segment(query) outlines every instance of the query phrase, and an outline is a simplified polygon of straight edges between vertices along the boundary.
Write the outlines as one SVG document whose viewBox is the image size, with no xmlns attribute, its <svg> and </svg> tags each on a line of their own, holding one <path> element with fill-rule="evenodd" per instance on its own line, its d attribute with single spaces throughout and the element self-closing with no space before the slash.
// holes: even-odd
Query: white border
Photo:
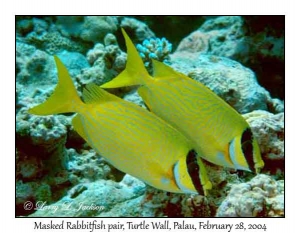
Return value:
<svg viewBox="0 0 300 233">
<path fill-rule="evenodd" d="M 179 14 L 183 15 L 190 14 L 204 15 L 213 14 L 221 15 L 266 14 L 286 14 L 286 118 L 286 219 L 212 219 L 213 223 L 234 222 L 268 223 L 268 232 L 293 232 L 298 231 L 299 201 L 295 198 L 299 196 L 298 186 L 299 182 L 299 150 L 297 146 L 300 142 L 299 116 L 297 112 L 299 108 L 299 73 L 298 69 L 299 65 L 299 20 L 298 7 L 295 0 L 284 1 L 268 0 L 263 1 L 259 0 L 244 1 L 240 0 L 223 1 L 213 0 L 205 1 L 201 0 L 163 1 L 159 0 L 137 1 L 120 1 L 114 0 L 100 1 L 81 0 L 63 1 L 59 0 L 43 1 L 14 0 L 1 2 L 1 34 L 0 38 L 1 54 L 1 98 L 2 102 L 1 121 L 1 171 L 1 218 L 1 227 L 6 232 L 37 232 L 32 230 L 34 221 L 46 221 L 50 219 L 15 219 L 14 195 L 15 175 L 15 149 L 14 140 L 15 134 L 13 130 L 15 122 L 14 107 L 15 103 L 14 99 L 15 65 L 15 14 L 37 14 L 67 14 L 71 15 L 78 14 L 106 14 L 110 15 L 151 14 L 155 15 L 160 14 L 166 15 L 173 14 Z M 119 221 L 118 219 L 105 219 L 106 223 Z M 201 221 L 205 219 L 188 219 L 188 221 Z M 133 219 L 132 221 L 138 222 L 142 219 Z M 170 219 L 170 221 L 178 221 L 181 219 Z M 130 221 L 127 219 L 121 219 L 120 221 Z M 66 219 L 72 221 L 76 219 Z"/>
</svg>

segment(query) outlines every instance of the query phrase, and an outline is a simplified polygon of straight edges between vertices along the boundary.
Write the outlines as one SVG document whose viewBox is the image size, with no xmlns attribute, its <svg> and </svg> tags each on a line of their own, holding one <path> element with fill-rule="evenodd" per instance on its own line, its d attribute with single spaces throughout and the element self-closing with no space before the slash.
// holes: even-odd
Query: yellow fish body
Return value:
<svg viewBox="0 0 300 233">
<path fill-rule="evenodd" d="M 258 144 L 252 133 L 248 124 L 240 114 L 214 93 L 202 84 L 174 70 L 163 63 L 153 60 L 153 73 L 154 78 L 149 75 L 137 51 L 132 42 L 124 30 L 122 30 L 126 42 L 128 58 L 127 59 L 126 69 L 111 81 L 101 86 L 104 88 L 113 88 L 132 85 L 139 85 L 138 91 L 148 108 L 155 114 L 169 123 L 180 131 L 188 138 L 192 141 L 196 151 L 203 158 L 215 164 L 238 169 L 258 172 L 264 165 L 260 152 Z"/>
<path fill-rule="evenodd" d="M 78 114 L 72 119 L 72 124 L 74 128 L 89 144 L 93 148 L 113 165 L 120 170 L 142 180 L 146 183 L 156 188 L 171 192 L 184 193 L 197 193 L 206 195 L 208 189 L 211 189 L 211 184 L 206 173 L 205 168 L 193 149 L 189 140 L 178 131 L 164 121 L 148 111 L 132 103 L 123 100 L 115 96 L 92 84 L 87 86 L 83 93 L 84 102 L 82 102 L 78 95 L 67 70 L 59 59 L 55 56 L 55 60 L 58 71 L 58 84 L 53 93 L 47 101 L 29 110 L 29 113 L 39 115 L 45 115 L 62 113 L 67 112 L 75 112 Z"/>
</svg>

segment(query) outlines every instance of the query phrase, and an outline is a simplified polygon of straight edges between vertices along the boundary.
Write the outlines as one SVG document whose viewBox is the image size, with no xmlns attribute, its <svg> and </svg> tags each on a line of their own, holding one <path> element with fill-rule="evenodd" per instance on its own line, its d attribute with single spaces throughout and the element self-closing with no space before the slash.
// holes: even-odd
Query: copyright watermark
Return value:
<svg viewBox="0 0 300 233">
<path fill-rule="evenodd" d="M 58 210 L 65 211 L 74 211 L 76 212 L 81 211 L 85 211 L 89 210 L 94 211 L 103 211 L 105 208 L 105 206 L 99 205 L 97 205 L 93 203 L 89 204 L 82 202 L 77 203 L 69 202 L 64 202 L 59 204 L 55 203 L 53 204 L 49 204 L 45 201 L 38 201 L 34 203 L 35 202 L 30 201 L 26 201 L 23 205 L 24 210 L 35 210 L 46 211 L 50 211 L 54 213 L 58 211 Z"/>
<path fill-rule="evenodd" d="M 24 210 L 32 210 L 34 206 L 34 205 L 31 201 L 27 201 L 23 204 Z"/>
</svg>

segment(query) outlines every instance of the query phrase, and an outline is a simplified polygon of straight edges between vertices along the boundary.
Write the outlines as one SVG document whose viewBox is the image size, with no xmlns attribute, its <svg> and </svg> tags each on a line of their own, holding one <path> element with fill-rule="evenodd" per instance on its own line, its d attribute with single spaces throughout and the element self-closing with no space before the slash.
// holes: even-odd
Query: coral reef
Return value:
<svg viewBox="0 0 300 233">
<path fill-rule="evenodd" d="M 169 41 L 164 38 L 160 39 L 158 38 L 154 38 L 156 39 L 151 38 L 151 39 L 147 40 L 149 39 L 144 40 L 142 44 L 137 44 L 136 47 L 140 55 L 143 60 L 146 67 L 149 67 L 151 63 L 151 59 L 153 59 L 161 61 L 165 63 L 170 63 L 170 59 L 169 54 L 171 53 L 172 49 L 172 44 L 168 42 Z"/>
<path fill-rule="evenodd" d="M 235 58 L 237 55 L 237 53 L 245 53 L 246 49 L 238 49 L 244 46 L 244 36 L 243 21 L 242 17 L 236 16 L 223 16 L 207 20 L 198 30 L 192 33 L 182 40 L 177 48 L 176 52 L 182 52 L 203 53 L 207 53 L 218 56 L 222 56 L 230 58 Z"/>
<path fill-rule="evenodd" d="M 265 169 L 273 173 L 277 172 L 282 173 L 284 170 L 284 113 L 273 114 L 265 111 L 258 110 L 247 114 L 243 115 L 250 125 L 254 134 L 258 141 L 265 165 L 264 171 Z"/>
<path fill-rule="evenodd" d="M 237 184 L 233 185 L 227 197 L 222 203 L 218 209 L 216 216 L 219 217 L 272 217 L 276 216 L 277 217 L 284 216 L 284 185 L 283 181 L 275 181 L 270 177 L 264 174 L 260 174 L 255 177 L 250 181 L 246 183 Z"/>
<path fill-rule="evenodd" d="M 63 50 L 73 51 L 80 52 L 84 52 L 86 49 L 86 43 L 82 42 L 75 41 L 69 38 L 62 35 L 61 34 L 53 23 L 54 20 L 53 17 L 46 17 L 42 18 L 32 17 L 26 17 L 19 16 L 17 19 L 17 41 L 33 45 L 33 46 L 50 54 L 55 54 Z"/>
<path fill-rule="evenodd" d="M 181 52 L 192 53 L 207 53 L 209 50 L 209 37 L 207 34 L 197 30 L 198 31 L 196 31 L 192 33 L 188 36 L 183 39 L 178 46 L 175 52 L 177 53 Z"/>
<path fill-rule="evenodd" d="M 109 16 L 57 16 L 56 24 L 62 35 L 69 37 L 73 37 L 78 38 L 78 37 L 84 41 L 96 43 L 102 42 L 107 33 L 113 33 L 117 30 L 118 24 L 118 20 L 115 18 L 117 17 Z"/>
<path fill-rule="evenodd" d="M 233 59 L 254 70 L 257 74 L 259 82 L 271 92 L 276 97 L 284 98 L 284 90 L 283 88 L 284 78 L 284 20 L 279 17 L 258 17 L 223 16 L 219 17 L 213 17 L 204 22 L 199 29 L 193 32 L 181 41 L 175 53 L 186 52 L 196 54 L 208 54 L 227 57 Z M 274 30 L 275 25 L 279 30 Z"/>
<path fill-rule="evenodd" d="M 135 18 L 143 22 L 150 28 L 154 31 L 157 37 L 166 37 L 171 41 L 175 49 L 183 37 L 184 37 L 196 29 L 205 22 L 208 17 L 204 16 L 185 15 L 184 17 L 172 16 L 160 16 L 158 15 L 154 17 L 145 15 L 147 16 L 135 16 Z M 177 29 L 180 28 L 180 30 Z"/>
<path fill-rule="evenodd" d="M 73 185 L 77 185 L 79 183 L 86 183 L 91 182 L 102 179 L 107 180 L 115 180 L 113 181 L 120 180 L 118 172 L 115 172 L 115 169 L 93 150 L 88 148 L 86 149 L 82 149 L 79 154 L 71 147 L 68 151 L 68 156 L 69 160 L 67 165 L 67 169 L 69 173 L 69 180 Z"/>
<path fill-rule="evenodd" d="M 123 99 L 127 101 L 132 102 L 144 108 L 147 108 L 144 103 L 143 100 L 137 92 L 138 91 L 134 90 L 128 93 L 123 96 Z"/>
<path fill-rule="evenodd" d="M 71 52 L 64 50 L 57 54 L 57 55 L 64 64 L 68 69 L 68 71 L 71 76 L 71 77 L 75 77 L 80 74 L 83 69 L 88 69 L 90 66 L 88 61 L 85 57 L 85 56 L 80 53 L 76 52 Z"/>
<path fill-rule="evenodd" d="M 234 59 L 238 56 L 243 56 L 247 50 L 244 45 L 245 44 L 244 39 L 245 31 L 244 33 L 243 21 L 242 17 L 238 16 L 223 16 L 212 19 L 208 20 L 199 28 L 199 31 L 204 32 L 209 38 L 209 44 L 210 52 L 212 55 L 228 57 Z"/>
<path fill-rule="evenodd" d="M 57 196 L 62 195 L 64 191 L 69 185 L 66 171 L 68 159 L 66 151 L 64 146 L 66 142 L 67 131 L 65 126 L 66 124 L 60 116 L 54 116 L 38 117 L 27 114 L 27 109 L 23 107 L 18 112 L 16 118 L 16 144 L 17 148 L 16 165 L 17 190 L 19 190 L 17 196 L 19 201 L 17 203 L 17 214 L 26 215 L 31 213 L 23 209 L 24 200 L 33 201 L 46 201 L 51 202 L 57 199 Z M 61 191 L 54 193 L 50 190 L 54 190 L 60 186 Z"/>
<path fill-rule="evenodd" d="M 79 84 L 84 85 L 90 83 L 96 83 L 98 86 L 110 80 L 122 71 L 125 67 L 127 57 L 125 53 L 121 51 L 117 43 L 116 37 L 112 34 L 107 34 L 104 40 L 104 44 L 98 43 L 95 45 L 93 49 L 89 50 L 87 54 L 87 58 L 89 62 L 92 67 L 83 70 L 82 73 L 78 75 L 76 79 L 77 79 Z"/>
<path fill-rule="evenodd" d="M 144 23 L 134 18 L 127 17 L 123 17 L 120 24 L 120 27 L 124 28 L 125 30 L 133 41 L 136 43 L 141 43 L 146 39 L 152 38 L 156 36 L 155 35 L 149 27 Z"/>
<path fill-rule="evenodd" d="M 16 78 L 19 84 L 28 85 L 33 84 L 38 87 L 43 86 L 55 85 L 57 82 L 57 73 L 53 57 L 41 50 L 35 48 L 34 46 L 18 42 L 17 41 L 16 50 Z M 81 73 L 81 70 L 90 66 L 86 58 L 81 54 L 77 52 L 71 52 L 63 50 L 55 55 L 59 56 L 66 66 L 71 76 L 73 77 Z"/>
<path fill-rule="evenodd" d="M 16 42 L 16 78 L 19 84 L 24 84 L 35 83 L 38 85 L 45 85 L 54 84 L 56 77 L 55 66 L 54 62 L 51 58 L 45 51 L 37 50 L 34 46 L 19 42 Z"/>
<path fill-rule="evenodd" d="M 30 142 L 30 145 L 26 145 L 20 144 L 19 146 L 26 148 L 31 145 L 37 148 L 40 146 L 44 154 L 50 154 L 56 150 L 60 150 L 59 148 L 64 146 L 66 139 L 66 133 L 67 133 L 66 129 L 65 124 L 61 122 L 61 116 L 46 116 L 44 117 L 32 116 L 27 113 L 25 108 L 22 108 L 18 113 L 16 119 L 17 124 L 16 125 L 16 133 L 20 140 L 24 140 Z"/>
<path fill-rule="evenodd" d="M 78 184 L 68 191 L 68 194 L 54 204 L 48 206 L 48 208 L 38 210 L 34 213 L 29 216 L 31 217 L 53 217 L 57 216 L 66 217 L 89 217 L 96 216 L 100 217 L 109 216 L 137 216 L 138 206 L 137 206 L 139 198 L 145 191 L 145 187 L 144 183 L 128 175 L 126 175 L 120 184 L 110 180 L 99 180 L 94 182 Z M 131 208 L 127 207 L 131 206 Z"/>
</svg>

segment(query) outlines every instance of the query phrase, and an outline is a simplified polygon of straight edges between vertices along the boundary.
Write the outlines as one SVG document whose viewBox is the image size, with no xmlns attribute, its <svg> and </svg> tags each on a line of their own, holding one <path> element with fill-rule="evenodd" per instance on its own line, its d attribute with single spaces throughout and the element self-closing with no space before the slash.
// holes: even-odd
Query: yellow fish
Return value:
<svg viewBox="0 0 300 233">
<path fill-rule="evenodd" d="M 122 30 L 126 42 L 128 59 L 127 60 L 126 69 L 115 78 L 100 87 L 107 88 L 114 88 L 133 85 L 139 85 L 138 92 L 149 109 L 158 116 L 166 121 L 183 133 L 187 138 L 191 140 L 199 156 L 215 164 L 232 168 L 257 172 L 264 166 L 257 141 L 253 136 L 252 132 L 249 125 L 241 115 L 223 100 L 202 84 L 174 70 L 163 63 L 153 60 L 153 78 L 149 75 L 134 45 L 124 30 Z"/>
<path fill-rule="evenodd" d="M 174 128 L 152 113 L 132 103 L 123 100 L 109 93 L 93 84 L 87 86 L 83 93 L 84 102 L 82 102 L 77 93 L 74 85 L 66 68 L 58 58 L 54 56 L 58 72 L 58 83 L 53 93 L 46 102 L 30 109 L 28 113 L 39 115 L 45 115 L 62 113 L 67 112 L 75 112 L 77 113 L 72 122 L 73 127 L 86 142 L 113 165 L 120 170 L 142 180 L 146 183 L 156 188 L 171 192 L 182 193 L 197 193 L 206 195 L 208 189 L 211 189 L 211 183 L 207 176 L 205 168 L 193 149 L 189 140 Z"/>
</svg>

